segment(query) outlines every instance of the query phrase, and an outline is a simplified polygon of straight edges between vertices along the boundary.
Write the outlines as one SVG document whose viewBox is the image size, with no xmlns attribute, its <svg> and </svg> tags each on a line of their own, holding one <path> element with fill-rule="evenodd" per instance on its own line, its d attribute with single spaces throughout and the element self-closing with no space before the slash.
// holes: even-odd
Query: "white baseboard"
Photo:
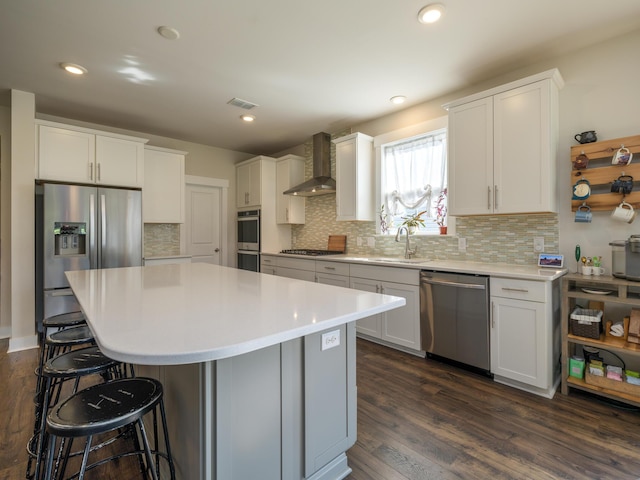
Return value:
<svg viewBox="0 0 640 480">
<path fill-rule="evenodd" d="M 35 348 L 38 348 L 38 336 L 34 334 L 29 336 L 16 338 L 10 338 L 8 352 L 9 353 Z"/>
</svg>

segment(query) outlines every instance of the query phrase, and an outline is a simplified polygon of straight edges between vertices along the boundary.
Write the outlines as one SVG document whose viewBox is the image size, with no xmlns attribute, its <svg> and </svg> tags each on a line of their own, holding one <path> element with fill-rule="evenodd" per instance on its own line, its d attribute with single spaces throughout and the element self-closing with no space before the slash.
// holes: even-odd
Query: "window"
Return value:
<svg viewBox="0 0 640 480">
<path fill-rule="evenodd" d="M 407 218 L 422 212 L 421 221 L 417 226 L 415 233 L 422 234 L 437 234 L 439 225 L 446 225 L 447 159 L 446 129 L 440 129 L 381 145 L 380 160 L 381 169 L 380 184 L 380 209 L 379 213 L 380 233 L 394 235 Z"/>
</svg>

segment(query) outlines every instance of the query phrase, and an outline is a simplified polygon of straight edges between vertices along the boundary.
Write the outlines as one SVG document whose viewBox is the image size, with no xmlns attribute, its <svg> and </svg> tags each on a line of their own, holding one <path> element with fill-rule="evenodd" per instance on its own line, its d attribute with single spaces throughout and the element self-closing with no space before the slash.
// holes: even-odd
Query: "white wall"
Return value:
<svg viewBox="0 0 640 480">
<path fill-rule="evenodd" d="M 3 299 L 11 299 L 11 282 L 1 280 L 10 278 L 11 254 L 10 246 L 11 244 L 10 233 L 11 177 L 10 153 L 11 139 L 11 107 L 0 106 L 0 113 L 0 338 L 10 337 L 11 331 L 11 302 Z"/>
</svg>

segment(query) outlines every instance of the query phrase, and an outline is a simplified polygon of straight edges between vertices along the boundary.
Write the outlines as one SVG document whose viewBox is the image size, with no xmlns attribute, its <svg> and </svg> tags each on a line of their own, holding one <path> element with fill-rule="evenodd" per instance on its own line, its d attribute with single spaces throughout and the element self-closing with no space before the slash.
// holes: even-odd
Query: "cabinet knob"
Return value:
<svg viewBox="0 0 640 480">
<path fill-rule="evenodd" d="M 216 253 L 220 252 L 220 249 L 219 248 L 215 248 L 214 251 Z"/>
</svg>

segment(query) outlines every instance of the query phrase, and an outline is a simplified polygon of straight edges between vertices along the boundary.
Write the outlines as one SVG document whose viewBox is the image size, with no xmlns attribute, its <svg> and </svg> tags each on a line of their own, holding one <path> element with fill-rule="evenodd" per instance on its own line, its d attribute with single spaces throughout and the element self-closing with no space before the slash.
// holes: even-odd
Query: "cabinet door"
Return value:
<svg viewBox="0 0 640 480">
<path fill-rule="evenodd" d="M 544 303 L 517 300 L 506 298 L 492 297 L 491 348 L 491 372 L 503 377 L 541 388 L 547 388 L 546 354 L 548 347 L 545 343 L 545 316 Z"/>
<path fill-rule="evenodd" d="M 295 156 L 287 156 L 288 158 L 278 161 L 276 165 L 276 222 L 279 224 L 305 224 L 305 198 L 300 196 L 284 195 L 281 193 L 290 188 L 303 182 L 304 178 L 304 158 Z"/>
<path fill-rule="evenodd" d="M 260 206 L 261 198 L 261 165 L 259 160 L 253 162 L 241 165 L 236 168 L 237 185 L 236 196 L 236 207 Z"/>
<path fill-rule="evenodd" d="M 144 179 L 144 144 L 142 143 L 118 138 L 96 135 L 96 182 L 101 184 L 108 185 L 126 186 L 135 187 L 143 187 Z"/>
<path fill-rule="evenodd" d="M 38 179 L 85 183 L 93 183 L 95 179 L 95 135 L 87 133 L 42 125 L 38 127 L 39 138 L 38 147 Z"/>
<path fill-rule="evenodd" d="M 336 197 L 337 221 L 371 221 L 375 220 L 374 195 L 374 174 L 372 148 L 372 138 L 359 132 L 334 141 L 336 148 Z"/>
<path fill-rule="evenodd" d="M 489 97 L 451 108 L 448 116 L 449 128 L 448 132 L 449 152 L 449 196 L 448 203 L 450 215 L 488 214 L 493 212 L 494 201 L 493 160 L 493 99 Z"/>
<path fill-rule="evenodd" d="M 406 305 L 402 307 L 387 312 L 382 316 L 381 335 L 381 339 L 416 350 L 420 350 L 419 290 L 419 286 L 415 286 L 386 282 L 382 284 L 382 293 L 388 295 L 402 297 L 406 299 Z"/>
<path fill-rule="evenodd" d="M 381 338 L 381 334 L 382 314 L 378 314 L 365 318 L 356 321 L 356 332 L 364 334 L 377 338 Z M 375 293 L 380 293 L 380 286 L 378 281 L 359 278 L 350 278 L 350 288 Z"/>
<path fill-rule="evenodd" d="M 497 187 L 495 213 L 549 212 L 555 207 L 551 205 L 552 189 L 556 186 L 549 180 L 553 178 L 551 170 L 550 135 L 550 81 L 543 81 L 517 88 L 494 96 L 494 183 Z"/>
<path fill-rule="evenodd" d="M 184 204 L 185 190 L 184 171 L 185 155 L 181 154 L 150 149 L 145 149 L 144 168 L 145 185 L 143 189 L 143 217 L 145 223 L 184 223 Z"/>
</svg>

